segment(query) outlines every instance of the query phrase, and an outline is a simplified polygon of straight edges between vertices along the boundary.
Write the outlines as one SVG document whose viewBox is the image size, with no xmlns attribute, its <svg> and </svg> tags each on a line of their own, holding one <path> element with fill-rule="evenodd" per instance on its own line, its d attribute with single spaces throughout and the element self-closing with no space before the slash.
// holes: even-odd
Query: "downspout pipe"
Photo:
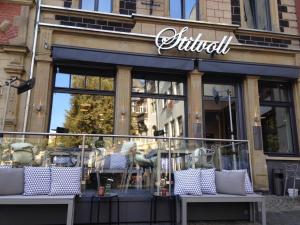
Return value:
<svg viewBox="0 0 300 225">
<path fill-rule="evenodd" d="M 34 67 L 36 54 L 36 50 L 37 40 L 39 28 L 40 17 L 41 5 L 41 0 L 36 0 L 36 17 L 34 31 L 34 36 L 32 50 L 32 55 L 30 68 L 29 79 L 32 79 L 33 77 L 34 71 Z M 27 128 L 29 112 L 31 96 L 31 91 L 33 90 L 29 90 L 27 94 L 25 109 L 24 116 L 23 132 L 26 132 Z"/>
</svg>

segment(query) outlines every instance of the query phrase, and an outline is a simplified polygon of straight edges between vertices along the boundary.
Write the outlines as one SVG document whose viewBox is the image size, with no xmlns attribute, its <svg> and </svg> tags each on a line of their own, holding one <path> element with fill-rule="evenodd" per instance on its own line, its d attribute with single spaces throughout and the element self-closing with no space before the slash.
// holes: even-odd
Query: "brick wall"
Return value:
<svg viewBox="0 0 300 225">
<path fill-rule="evenodd" d="M 285 33 L 292 34 L 298 34 L 298 28 L 296 12 L 296 0 L 281 0 L 277 0 L 278 4 L 279 22 L 280 27 L 280 31 Z"/>
<path fill-rule="evenodd" d="M 21 6 L 16 4 L 6 3 L 0 3 L 0 44 L 9 44 L 10 40 L 15 38 L 18 34 L 18 27 L 14 25 L 14 19 L 16 16 L 20 16 L 21 12 Z"/>
<path fill-rule="evenodd" d="M 230 24 L 232 23 L 231 6 L 231 0 L 208 0 L 207 3 L 207 21 L 211 22 L 224 23 Z"/>
<path fill-rule="evenodd" d="M 131 15 L 132 13 L 136 13 L 136 0 L 120 0 L 120 8 L 119 10 L 120 14 Z"/>
</svg>

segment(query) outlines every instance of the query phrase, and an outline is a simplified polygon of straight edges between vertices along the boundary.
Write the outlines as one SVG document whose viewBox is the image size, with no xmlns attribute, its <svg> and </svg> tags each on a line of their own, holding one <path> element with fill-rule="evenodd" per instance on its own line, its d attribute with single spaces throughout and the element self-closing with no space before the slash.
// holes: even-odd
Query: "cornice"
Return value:
<svg viewBox="0 0 300 225">
<path fill-rule="evenodd" d="M 35 3 L 35 1 L 33 0 L 2 0 L 2 2 L 17 4 L 29 6 L 33 6 Z"/>
<path fill-rule="evenodd" d="M 0 45 L 0 50 L 7 53 L 23 54 L 25 54 L 29 52 L 29 51 L 28 47 L 23 45 L 22 46 L 16 45 Z"/>
</svg>

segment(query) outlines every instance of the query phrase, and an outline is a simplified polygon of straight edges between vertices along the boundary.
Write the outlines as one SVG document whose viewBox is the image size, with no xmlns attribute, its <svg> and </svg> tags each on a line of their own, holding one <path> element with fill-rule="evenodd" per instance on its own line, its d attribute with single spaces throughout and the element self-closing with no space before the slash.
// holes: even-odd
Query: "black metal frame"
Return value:
<svg viewBox="0 0 300 225">
<path fill-rule="evenodd" d="M 88 0 L 90 1 L 94 1 L 94 11 L 100 12 L 102 12 L 98 10 L 99 4 L 99 2 L 102 0 Z M 113 1 L 115 0 L 110 0 L 111 2 L 111 10 L 110 14 L 112 12 L 113 8 Z M 80 0 L 80 4 L 79 2 L 80 9 L 82 9 L 82 1 L 84 0 Z"/>
<path fill-rule="evenodd" d="M 292 136 L 292 140 L 293 152 L 289 153 L 271 152 L 264 151 L 265 154 L 272 156 L 299 156 L 298 143 L 297 135 L 296 118 L 295 112 L 294 101 L 292 90 L 292 84 L 291 82 L 283 81 L 265 81 L 261 80 L 260 82 L 259 80 L 259 87 L 265 85 L 263 84 L 267 84 L 267 86 L 270 86 L 270 84 L 277 84 L 280 82 L 286 85 L 287 85 L 288 99 L 289 100 L 285 102 L 279 101 L 273 101 L 275 100 L 269 101 L 261 101 L 260 99 L 260 106 L 279 107 L 284 107 L 289 109 L 291 128 Z"/>
<path fill-rule="evenodd" d="M 48 119 L 48 124 L 47 128 L 48 132 L 50 130 L 50 126 L 52 114 L 53 99 L 54 93 L 60 93 L 79 94 L 94 95 L 111 96 L 115 98 L 116 89 L 115 91 L 116 83 L 116 79 L 114 79 L 114 90 L 110 91 L 102 90 L 96 90 L 82 89 L 70 88 L 71 84 L 69 83 L 69 88 L 57 87 L 55 87 L 56 78 L 57 70 L 59 66 L 64 67 L 70 72 L 74 72 L 78 73 L 75 75 L 81 75 L 80 70 L 84 69 L 84 75 L 97 76 L 94 74 L 100 71 L 100 69 L 98 68 L 93 68 L 89 67 L 88 69 L 86 68 L 82 67 L 78 67 L 78 65 L 75 67 L 71 67 L 68 65 L 58 64 L 60 65 L 55 65 L 53 71 L 53 75 L 51 91 L 50 107 Z M 105 69 L 104 71 L 108 74 L 102 75 L 100 76 L 102 77 L 108 77 L 115 78 L 116 74 L 116 72 L 112 69 Z M 115 105 L 116 103 L 114 99 L 114 112 L 112 113 L 115 113 Z M 88 73 L 92 73 L 93 71 L 95 72 L 93 75 Z M 114 133 L 114 125 L 113 128 L 113 132 L 111 133 Z M 70 83 L 71 81 L 71 77 L 69 81 Z"/>
<path fill-rule="evenodd" d="M 139 71 L 135 71 L 132 75 L 131 88 L 132 86 L 133 79 L 141 79 L 150 80 L 163 81 L 178 82 L 182 82 L 183 84 L 184 91 L 183 95 L 172 95 L 147 93 L 131 92 L 131 97 L 144 98 L 162 99 L 171 100 L 180 100 L 184 102 L 184 120 L 183 118 L 184 126 L 184 136 L 188 136 L 188 119 L 187 115 L 188 115 L 187 111 L 188 107 L 187 93 L 186 82 L 186 77 L 181 74 L 164 74 L 161 77 L 162 73 L 152 72 L 153 73 Z M 146 86 L 145 89 L 146 91 Z"/>
<path fill-rule="evenodd" d="M 223 85 L 229 84 L 234 85 L 235 91 L 235 97 L 231 98 L 232 102 L 236 103 L 236 119 L 235 117 L 236 125 L 236 129 L 235 134 L 234 134 L 237 139 L 242 139 L 246 138 L 245 125 L 245 121 L 243 99 L 244 99 L 243 92 L 242 81 L 241 79 L 225 78 L 220 78 L 218 76 L 214 77 L 208 77 L 210 78 L 204 77 L 202 80 L 202 85 L 207 84 L 225 84 Z M 202 97 L 203 101 L 205 100 L 209 100 L 214 101 L 214 97 L 204 96 L 204 88 L 202 88 Z M 203 133 L 204 135 L 205 125 L 205 120 L 204 107 L 202 107 L 203 111 L 203 122 L 202 120 L 203 126 Z M 221 97 L 220 101 L 227 102 L 228 100 L 226 99 L 222 99 Z"/>
</svg>

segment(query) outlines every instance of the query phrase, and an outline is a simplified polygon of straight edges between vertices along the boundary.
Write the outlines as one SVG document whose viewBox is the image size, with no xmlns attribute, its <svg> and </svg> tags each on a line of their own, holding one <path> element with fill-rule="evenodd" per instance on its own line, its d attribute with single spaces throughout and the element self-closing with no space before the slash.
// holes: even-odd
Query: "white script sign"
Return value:
<svg viewBox="0 0 300 225">
<path fill-rule="evenodd" d="M 173 28 L 166 28 L 160 31 L 157 35 L 155 39 L 155 43 L 158 49 L 158 53 L 161 54 L 161 51 L 176 48 L 180 51 L 193 52 L 197 52 L 199 53 L 204 51 L 208 54 L 220 54 L 224 55 L 228 53 L 230 49 L 229 46 L 230 43 L 233 38 L 232 36 L 224 36 L 221 41 L 213 41 L 201 40 L 202 35 L 200 32 L 195 39 L 192 37 L 185 37 L 184 34 L 189 28 L 185 27 L 178 32 Z M 171 36 L 163 36 L 167 34 L 171 34 Z"/>
</svg>

